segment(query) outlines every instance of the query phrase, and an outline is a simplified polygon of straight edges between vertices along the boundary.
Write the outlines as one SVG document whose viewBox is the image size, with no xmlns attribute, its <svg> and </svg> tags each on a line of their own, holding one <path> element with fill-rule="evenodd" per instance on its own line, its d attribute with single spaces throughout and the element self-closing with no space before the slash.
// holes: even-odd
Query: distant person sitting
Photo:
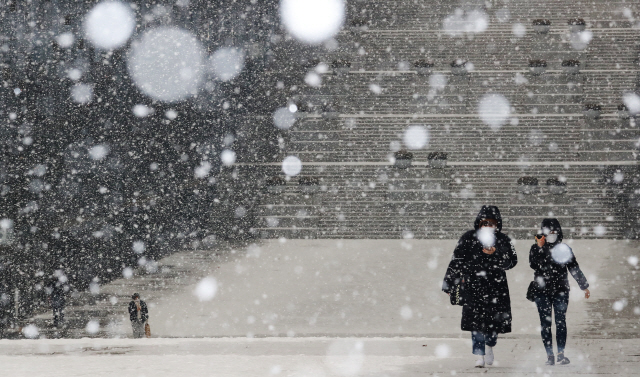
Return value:
<svg viewBox="0 0 640 377">
<path fill-rule="evenodd" d="M 145 324 L 149 317 L 148 314 L 148 309 L 146 303 L 140 299 L 140 295 L 137 293 L 132 294 L 132 300 L 129 304 L 128 309 L 132 325 L 133 333 L 133 338 L 143 338 L 145 335 Z"/>
</svg>

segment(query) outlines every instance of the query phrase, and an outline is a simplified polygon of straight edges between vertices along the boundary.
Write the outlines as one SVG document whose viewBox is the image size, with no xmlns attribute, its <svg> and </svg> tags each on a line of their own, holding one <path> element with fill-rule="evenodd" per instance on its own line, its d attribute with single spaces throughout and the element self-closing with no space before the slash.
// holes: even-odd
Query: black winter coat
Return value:
<svg viewBox="0 0 640 377">
<path fill-rule="evenodd" d="M 444 278 L 443 291 L 449 293 L 453 285 L 458 282 L 462 282 L 462 295 L 463 305 L 461 327 L 462 331 L 471 331 L 505 333 L 511 332 L 512 319 L 509 290 L 505 271 L 515 267 L 517 263 L 517 255 L 509 237 L 501 233 L 502 223 L 498 208 L 493 206 L 483 206 L 475 222 L 474 230 L 467 231 L 459 240 Z M 496 251 L 490 255 L 484 253 L 482 244 L 477 238 L 480 220 L 492 218 L 498 221 L 495 245 Z"/>
<path fill-rule="evenodd" d="M 61 282 L 56 278 L 51 281 L 48 287 L 50 291 L 50 301 L 52 309 L 62 309 L 66 306 L 65 292 L 65 288 L 69 289 L 66 284 Z"/>
<path fill-rule="evenodd" d="M 137 310 L 135 302 L 132 300 L 129 304 L 128 309 L 130 316 L 130 320 L 133 322 L 138 320 L 137 317 Z M 148 312 L 147 304 L 144 301 L 140 300 L 141 312 L 141 322 L 143 322 L 147 321 L 149 317 Z"/>
<path fill-rule="evenodd" d="M 541 233 L 548 233 L 548 230 L 554 230 L 558 231 L 558 239 L 553 243 L 545 243 L 541 248 L 537 244 L 533 244 L 530 249 L 529 260 L 530 267 L 534 270 L 534 281 L 538 284 L 539 292 L 549 297 L 552 297 L 561 292 L 568 294 L 570 287 L 568 279 L 568 271 L 572 275 L 582 290 L 587 289 L 589 285 L 586 278 L 580 268 L 571 248 L 567 245 L 562 243 L 563 237 L 561 226 L 557 219 L 544 219 L 541 226 Z M 555 247 L 562 248 L 560 251 L 554 250 Z"/>
</svg>

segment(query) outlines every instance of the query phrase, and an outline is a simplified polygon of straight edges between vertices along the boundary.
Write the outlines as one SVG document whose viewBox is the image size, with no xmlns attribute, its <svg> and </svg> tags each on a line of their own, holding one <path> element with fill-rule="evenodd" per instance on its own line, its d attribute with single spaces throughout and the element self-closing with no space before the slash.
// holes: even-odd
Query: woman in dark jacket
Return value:
<svg viewBox="0 0 640 377">
<path fill-rule="evenodd" d="M 140 338 L 144 337 L 145 333 L 145 325 L 149 317 L 148 312 L 148 308 L 146 303 L 140 299 L 140 295 L 137 293 L 132 294 L 132 300 L 129 304 L 128 309 L 132 326 L 134 338 Z"/>
<path fill-rule="evenodd" d="M 467 232 L 461 237 L 455 249 L 444 279 L 442 290 L 450 295 L 453 286 L 462 283 L 462 308 L 461 330 L 472 332 L 473 354 L 479 356 L 475 367 L 484 367 L 485 363 L 492 366 L 494 359 L 493 348 L 496 344 L 498 334 L 511 332 L 512 321 L 509 290 L 505 271 L 514 267 L 517 263 L 517 255 L 509 237 L 502 233 L 502 219 L 498 208 L 494 206 L 483 206 L 474 222 L 474 229 Z"/>
<path fill-rule="evenodd" d="M 529 260 L 530 266 L 534 271 L 534 287 L 533 298 L 538 309 L 541 325 L 541 336 L 548 356 L 547 365 L 555 365 L 551 327 L 552 310 L 555 318 L 557 347 L 558 352 L 557 359 L 558 364 L 570 364 L 569 359 L 564 356 L 567 334 L 566 315 L 569 299 L 570 288 L 568 278 L 569 271 L 585 294 L 585 298 L 590 298 L 589 285 L 570 247 L 562 242 L 563 234 L 559 221 L 554 218 L 542 220 L 540 232 L 535 239 L 535 244 L 531 246 Z"/>
</svg>

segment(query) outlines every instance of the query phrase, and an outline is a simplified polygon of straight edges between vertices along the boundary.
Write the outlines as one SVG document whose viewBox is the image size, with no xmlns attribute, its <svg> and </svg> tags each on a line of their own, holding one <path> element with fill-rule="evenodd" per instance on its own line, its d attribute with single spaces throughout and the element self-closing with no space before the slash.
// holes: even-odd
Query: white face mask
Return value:
<svg viewBox="0 0 640 377">
<path fill-rule="evenodd" d="M 548 234 L 546 237 L 546 241 L 549 243 L 555 243 L 557 241 L 558 235 L 559 234 Z"/>
<path fill-rule="evenodd" d="M 489 249 L 495 245 L 496 240 L 495 231 L 495 227 L 481 227 L 476 233 L 478 240 L 482 243 L 483 247 Z"/>
</svg>

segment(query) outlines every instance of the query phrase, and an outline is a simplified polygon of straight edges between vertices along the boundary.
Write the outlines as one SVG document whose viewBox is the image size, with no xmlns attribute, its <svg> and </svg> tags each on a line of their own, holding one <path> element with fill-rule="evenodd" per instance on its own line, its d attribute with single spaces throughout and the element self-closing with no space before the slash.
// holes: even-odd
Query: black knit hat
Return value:
<svg viewBox="0 0 640 377">
<path fill-rule="evenodd" d="M 132 296 L 132 299 L 135 300 L 136 298 L 140 298 L 140 295 L 138 293 L 134 293 Z"/>
</svg>

